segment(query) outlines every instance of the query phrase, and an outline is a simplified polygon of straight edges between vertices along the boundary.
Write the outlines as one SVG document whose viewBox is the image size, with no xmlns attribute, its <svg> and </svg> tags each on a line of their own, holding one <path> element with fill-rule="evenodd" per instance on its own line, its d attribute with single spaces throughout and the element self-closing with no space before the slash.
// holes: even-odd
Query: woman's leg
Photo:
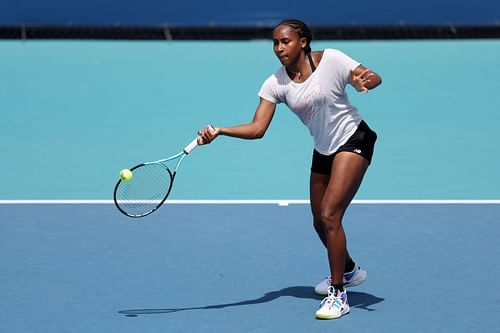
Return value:
<svg viewBox="0 0 500 333">
<path fill-rule="evenodd" d="M 321 216 L 321 209 L 324 195 L 327 189 L 330 179 L 330 175 L 321 174 L 319 173 L 311 172 L 310 181 L 310 199 L 311 209 L 313 217 L 313 225 L 316 232 L 321 241 L 327 250 L 328 249 L 327 242 L 326 230 Z M 346 266 L 349 264 L 352 266 L 354 265 L 348 251 L 346 250 L 345 262 Z M 352 269 L 355 267 L 350 267 Z"/>
<path fill-rule="evenodd" d="M 317 205 L 320 199 L 316 196 L 320 193 L 320 183 L 324 188 L 326 178 L 321 178 L 322 182 L 317 182 L 314 186 L 315 195 L 311 194 L 312 199 L 311 202 L 315 216 L 315 225 L 316 225 L 318 213 L 325 235 L 325 239 L 328 251 L 328 256 L 332 280 L 332 285 L 343 285 L 343 281 L 344 267 L 347 256 L 346 245 L 346 238 L 342 224 L 342 220 L 346 210 L 358 190 L 369 164 L 367 160 L 361 156 L 350 152 L 339 152 L 334 158 L 332 166 L 331 174 L 326 185 L 318 211 Z"/>
<path fill-rule="evenodd" d="M 331 175 L 320 174 L 320 173 L 311 172 L 310 181 L 310 201 L 313 218 L 313 222 L 314 228 L 325 248 L 327 248 L 327 243 L 326 234 L 321 217 L 321 205 L 323 198 L 325 192 Z"/>
</svg>

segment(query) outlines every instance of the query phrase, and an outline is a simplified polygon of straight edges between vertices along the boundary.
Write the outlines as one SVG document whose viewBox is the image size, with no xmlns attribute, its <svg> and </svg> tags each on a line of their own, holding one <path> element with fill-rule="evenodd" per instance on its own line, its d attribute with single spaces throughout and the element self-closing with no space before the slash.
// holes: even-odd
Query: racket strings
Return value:
<svg viewBox="0 0 500 333">
<path fill-rule="evenodd" d="M 133 178 L 129 181 L 121 181 L 118 186 L 116 193 L 116 198 L 118 206 L 128 215 L 133 216 L 142 216 L 156 209 L 165 199 L 170 191 L 172 175 L 169 169 L 165 166 L 158 163 L 143 165 L 133 170 Z"/>
</svg>

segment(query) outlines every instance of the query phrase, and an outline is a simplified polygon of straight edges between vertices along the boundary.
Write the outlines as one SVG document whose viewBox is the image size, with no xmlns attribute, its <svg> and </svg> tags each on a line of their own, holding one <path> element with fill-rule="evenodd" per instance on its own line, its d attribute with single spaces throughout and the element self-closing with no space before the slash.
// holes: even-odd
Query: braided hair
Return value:
<svg viewBox="0 0 500 333">
<path fill-rule="evenodd" d="M 297 33 L 300 38 L 306 38 L 307 44 L 305 49 L 304 50 L 306 54 L 310 53 L 311 49 L 310 44 L 313 38 L 312 32 L 310 28 L 305 22 L 295 19 L 285 19 L 276 25 L 276 27 L 283 25 L 289 26 L 291 28 Z"/>
</svg>

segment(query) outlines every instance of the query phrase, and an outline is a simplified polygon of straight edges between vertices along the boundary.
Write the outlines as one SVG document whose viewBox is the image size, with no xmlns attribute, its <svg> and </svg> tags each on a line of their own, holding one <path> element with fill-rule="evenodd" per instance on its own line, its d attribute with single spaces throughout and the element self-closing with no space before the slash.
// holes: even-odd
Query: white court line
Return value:
<svg viewBox="0 0 500 333">
<path fill-rule="evenodd" d="M 309 204 L 309 200 L 289 200 L 283 199 L 281 200 L 167 200 L 166 204 L 207 204 L 211 205 L 226 204 L 272 204 L 281 206 L 285 206 L 297 204 Z M 460 200 L 380 200 L 353 200 L 352 204 L 500 204 L 500 200 L 470 200 L 468 199 Z M 0 204 L 114 204 L 113 200 L 0 200 Z"/>
</svg>

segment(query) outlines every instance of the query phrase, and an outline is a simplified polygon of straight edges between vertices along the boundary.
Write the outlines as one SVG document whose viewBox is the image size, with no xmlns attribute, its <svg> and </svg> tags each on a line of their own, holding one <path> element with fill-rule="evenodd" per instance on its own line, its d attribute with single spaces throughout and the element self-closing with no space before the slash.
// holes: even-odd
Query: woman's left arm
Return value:
<svg viewBox="0 0 500 333">
<path fill-rule="evenodd" d="M 366 93 L 370 90 L 375 88 L 382 83 L 382 79 L 378 74 L 367 68 L 362 65 L 360 65 L 350 72 L 350 83 L 357 91 Z"/>
</svg>

